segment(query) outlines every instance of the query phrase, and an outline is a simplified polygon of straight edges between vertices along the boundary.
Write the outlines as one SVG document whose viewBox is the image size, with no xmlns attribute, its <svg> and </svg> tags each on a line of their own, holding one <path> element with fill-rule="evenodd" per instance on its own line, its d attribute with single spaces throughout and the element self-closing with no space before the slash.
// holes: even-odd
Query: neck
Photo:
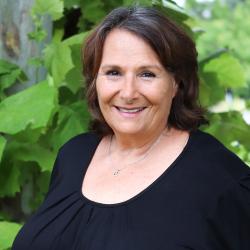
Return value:
<svg viewBox="0 0 250 250">
<path fill-rule="evenodd" d="M 162 135 L 171 133 L 171 129 L 165 128 L 162 129 L 154 132 L 155 133 L 145 134 L 141 134 L 131 135 L 116 133 L 113 135 L 112 142 L 112 146 L 113 152 L 115 151 L 120 154 L 132 153 L 136 155 L 141 155 L 145 153 Z"/>
</svg>

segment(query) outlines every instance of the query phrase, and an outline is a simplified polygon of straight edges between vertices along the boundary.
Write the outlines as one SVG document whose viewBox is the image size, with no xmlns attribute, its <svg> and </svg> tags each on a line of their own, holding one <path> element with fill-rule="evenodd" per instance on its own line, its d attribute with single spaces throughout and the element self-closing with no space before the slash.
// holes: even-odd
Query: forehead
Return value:
<svg viewBox="0 0 250 250">
<path fill-rule="evenodd" d="M 143 39 L 137 35 L 129 31 L 122 29 L 114 29 L 109 33 L 104 42 L 102 58 L 102 63 L 107 62 L 111 63 L 111 61 L 123 63 L 121 62 L 128 63 L 131 61 L 134 60 L 143 62 L 143 60 L 147 62 L 153 61 L 155 63 L 160 63 L 157 55 L 148 43 Z"/>
</svg>

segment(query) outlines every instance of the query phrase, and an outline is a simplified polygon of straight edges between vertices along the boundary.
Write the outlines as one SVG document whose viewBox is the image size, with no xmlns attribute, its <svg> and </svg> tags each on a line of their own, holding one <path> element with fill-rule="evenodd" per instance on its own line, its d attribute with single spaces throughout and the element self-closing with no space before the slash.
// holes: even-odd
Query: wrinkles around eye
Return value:
<svg viewBox="0 0 250 250">
<path fill-rule="evenodd" d="M 153 73 L 151 72 L 142 72 L 144 73 L 140 74 L 141 77 L 148 78 L 153 78 L 157 76 Z"/>
<path fill-rule="evenodd" d="M 105 74 L 109 76 L 120 76 L 121 75 L 120 72 L 113 70 L 111 71 L 107 71 Z"/>
<path fill-rule="evenodd" d="M 117 80 L 122 78 L 125 76 L 122 73 L 116 70 L 109 70 L 109 71 L 101 73 L 99 74 L 103 76 L 104 76 L 109 80 Z M 140 72 L 142 73 L 138 73 L 135 77 L 138 79 L 144 80 L 147 81 L 151 81 L 156 78 L 157 78 L 157 75 L 155 73 L 151 72 Z"/>
</svg>

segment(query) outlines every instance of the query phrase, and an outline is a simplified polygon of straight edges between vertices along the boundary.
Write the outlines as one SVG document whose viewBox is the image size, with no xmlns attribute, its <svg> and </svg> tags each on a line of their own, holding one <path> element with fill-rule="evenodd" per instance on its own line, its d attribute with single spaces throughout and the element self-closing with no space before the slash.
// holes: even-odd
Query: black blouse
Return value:
<svg viewBox="0 0 250 250">
<path fill-rule="evenodd" d="M 81 191 L 82 182 L 87 168 L 100 140 L 95 134 L 90 133 L 78 135 L 66 143 L 60 150 L 54 165 L 49 190 L 43 203 L 36 213 L 32 216 L 19 232 L 13 244 L 12 250 L 168 250 L 250 250 L 250 169 L 235 155 L 228 150 L 212 136 L 198 130 L 191 133 L 187 144 L 181 153 L 168 169 L 150 185 L 137 195 L 126 201 L 113 204 L 104 204 L 90 200 L 83 195 Z"/>
</svg>

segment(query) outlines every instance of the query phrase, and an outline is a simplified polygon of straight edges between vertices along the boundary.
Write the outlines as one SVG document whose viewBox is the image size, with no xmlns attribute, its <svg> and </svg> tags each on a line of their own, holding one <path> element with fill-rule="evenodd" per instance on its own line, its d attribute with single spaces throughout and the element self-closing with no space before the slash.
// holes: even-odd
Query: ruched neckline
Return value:
<svg viewBox="0 0 250 250">
<path fill-rule="evenodd" d="M 180 153 L 164 172 L 161 174 L 151 183 L 141 191 L 130 198 L 126 200 L 114 203 L 106 203 L 93 200 L 85 196 L 83 192 L 82 191 L 82 187 L 87 170 L 90 163 L 93 157 L 94 153 L 98 146 L 100 141 L 95 145 L 94 144 L 93 152 L 88 161 L 83 167 L 82 172 L 83 174 L 81 180 L 79 184 L 79 193 L 80 197 L 84 202 L 97 207 L 117 207 L 126 205 L 139 199 L 148 192 L 149 192 L 157 185 L 161 182 L 164 177 L 174 170 L 180 160 L 181 160 L 188 150 L 192 143 L 194 135 L 197 131 L 191 131 L 188 138 L 187 142 L 184 147 Z"/>
</svg>

